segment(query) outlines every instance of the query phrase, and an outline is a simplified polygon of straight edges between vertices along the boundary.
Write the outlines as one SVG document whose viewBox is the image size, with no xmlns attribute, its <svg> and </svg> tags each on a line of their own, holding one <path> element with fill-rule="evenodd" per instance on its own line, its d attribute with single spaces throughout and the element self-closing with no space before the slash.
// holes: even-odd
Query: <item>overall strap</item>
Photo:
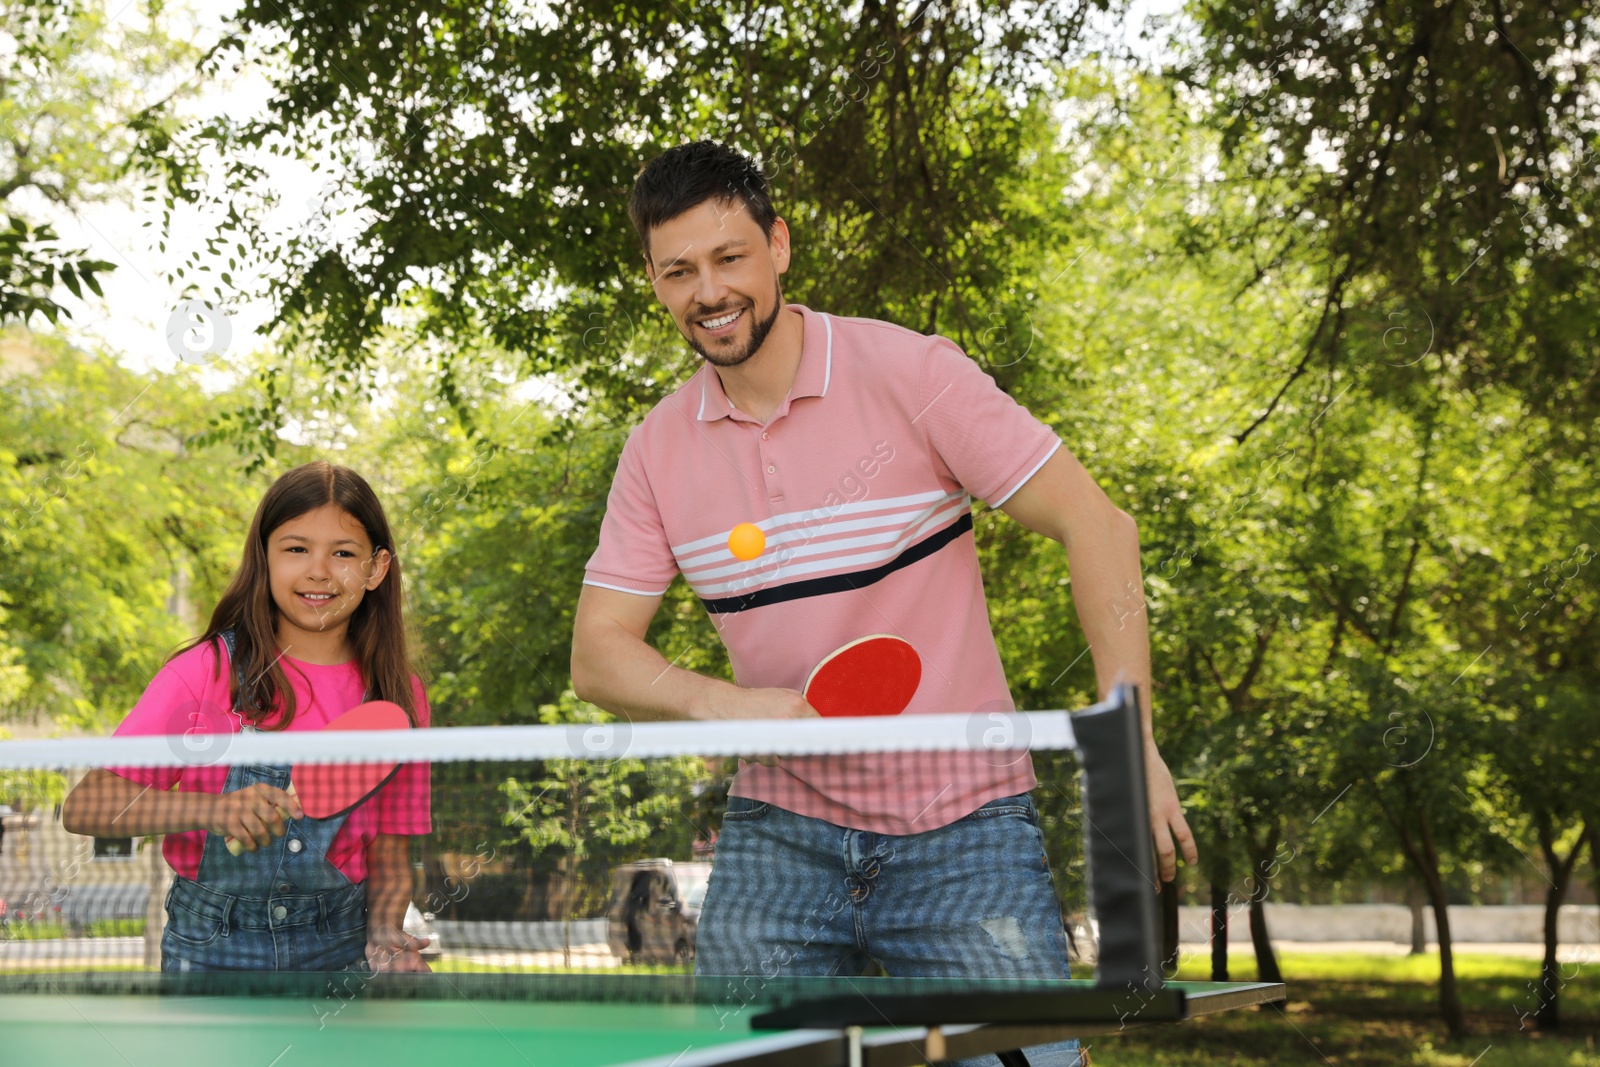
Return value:
<svg viewBox="0 0 1600 1067">
<path fill-rule="evenodd" d="M 222 639 L 227 649 L 229 660 L 238 678 L 239 683 L 238 696 L 233 710 L 238 711 L 238 701 L 243 699 L 245 686 L 245 675 L 243 665 L 238 662 L 236 651 L 236 640 L 233 628 L 229 627 L 221 631 L 218 636 Z"/>
<path fill-rule="evenodd" d="M 227 646 L 227 662 L 234 664 L 234 668 L 238 673 L 238 680 L 245 681 L 245 669 L 238 664 L 238 658 L 234 640 L 234 627 L 228 627 L 217 635 L 222 638 L 222 643 Z"/>
</svg>

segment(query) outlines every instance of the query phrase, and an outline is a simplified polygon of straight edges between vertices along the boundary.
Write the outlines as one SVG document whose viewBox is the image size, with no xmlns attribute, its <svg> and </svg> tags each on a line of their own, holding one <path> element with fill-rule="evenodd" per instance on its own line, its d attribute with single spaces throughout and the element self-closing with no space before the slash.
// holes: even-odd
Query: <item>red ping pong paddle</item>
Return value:
<svg viewBox="0 0 1600 1067">
<path fill-rule="evenodd" d="M 920 683 L 921 665 L 919 654 L 907 641 L 893 635 L 876 634 L 857 639 L 842 646 L 823 659 L 812 672 L 803 690 L 807 701 L 824 717 L 886 715 L 898 715 L 908 706 Z"/>
<path fill-rule="evenodd" d="M 318 819 L 332 818 L 347 813 L 366 801 L 391 780 L 399 770 L 399 762 L 373 763 L 318 763 L 298 764 L 291 769 L 291 781 L 287 791 L 296 795 L 306 816 Z M 356 706 L 331 720 L 320 729 L 327 731 L 408 729 L 412 725 L 404 709 L 389 701 L 369 701 Z M 227 851 L 236 856 L 243 852 L 243 844 L 230 836 L 226 841 Z"/>
</svg>

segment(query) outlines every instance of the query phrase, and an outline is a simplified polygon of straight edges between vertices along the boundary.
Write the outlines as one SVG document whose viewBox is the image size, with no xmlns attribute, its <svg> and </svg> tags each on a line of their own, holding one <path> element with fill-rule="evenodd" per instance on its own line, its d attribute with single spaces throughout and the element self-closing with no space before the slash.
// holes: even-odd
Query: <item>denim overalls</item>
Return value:
<svg viewBox="0 0 1600 1067">
<path fill-rule="evenodd" d="M 325 857 L 346 816 L 320 820 L 308 818 L 289 821 L 286 835 L 254 851 L 231 856 L 221 836 L 207 831 L 196 879 L 176 877 L 166 899 L 168 920 L 162 940 L 162 971 L 258 970 L 333 971 L 364 967 L 367 923 L 365 883 L 353 883 Z M 231 792 L 261 781 L 283 789 L 290 785 L 290 767 L 280 765 L 231 766 L 222 792 Z M 231 629 L 221 633 L 233 662 L 235 640 Z"/>
</svg>

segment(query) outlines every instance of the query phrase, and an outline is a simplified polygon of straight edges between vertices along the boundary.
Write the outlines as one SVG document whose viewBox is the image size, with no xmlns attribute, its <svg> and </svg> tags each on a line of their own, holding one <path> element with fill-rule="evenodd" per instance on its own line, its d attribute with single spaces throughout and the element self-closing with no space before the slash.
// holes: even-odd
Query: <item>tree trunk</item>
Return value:
<svg viewBox="0 0 1600 1067">
<path fill-rule="evenodd" d="M 1258 895 L 1252 895 L 1249 915 L 1250 931 L 1258 967 L 1258 980 L 1262 982 L 1282 982 L 1282 976 L 1278 966 L 1267 929 L 1264 911 L 1264 902 Z"/>
<path fill-rule="evenodd" d="M 1426 954 L 1427 946 L 1425 923 L 1425 912 L 1426 896 L 1416 879 L 1407 879 L 1406 888 L 1406 899 L 1411 915 L 1411 939 L 1410 956 Z"/>
<path fill-rule="evenodd" d="M 1210 907 L 1211 964 L 1211 980 L 1217 982 L 1229 982 L 1228 967 L 1228 905 L 1229 897 L 1226 885 L 1212 881 Z"/>
<path fill-rule="evenodd" d="M 1452 1038 L 1464 1038 L 1466 1030 L 1463 1008 L 1460 999 L 1453 968 L 1453 953 L 1445 895 L 1442 880 L 1436 876 L 1429 879 L 1428 892 L 1435 915 L 1438 938 L 1440 965 L 1440 1010 Z"/>
<path fill-rule="evenodd" d="M 1278 828 L 1274 827 L 1269 833 L 1264 847 L 1258 848 L 1253 835 L 1247 831 L 1245 838 L 1251 865 L 1251 883 L 1249 921 L 1252 943 L 1256 956 L 1259 981 L 1277 983 L 1283 980 L 1272 946 L 1264 912 L 1265 900 L 1270 893 L 1273 862 L 1279 838 Z"/>
<path fill-rule="evenodd" d="M 1427 817 L 1424 813 L 1419 819 L 1421 844 L 1420 857 L 1423 868 L 1421 872 L 1435 915 L 1440 964 L 1440 1008 L 1450 1036 L 1457 1039 L 1464 1037 L 1466 1032 L 1463 1006 L 1460 997 L 1453 966 L 1453 948 L 1449 924 L 1447 899 Z"/>
<path fill-rule="evenodd" d="M 1454 973 L 1452 946 L 1445 891 L 1438 858 L 1426 812 L 1418 811 L 1410 790 L 1405 789 L 1405 812 L 1417 811 L 1414 824 L 1395 814 L 1388 805 L 1379 803 L 1384 819 L 1388 822 L 1416 876 L 1420 879 L 1435 914 L 1440 963 L 1439 1004 L 1451 1038 L 1462 1038 L 1466 1032 L 1464 1013 Z"/>
<path fill-rule="evenodd" d="M 1574 868 L 1583 848 L 1585 835 L 1581 832 L 1577 842 L 1564 860 L 1557 854 L 1553 830 L 1542 827 L 1540 835 L 1542 848 L 1550 875 L 1550 883 L 1546 892 L 1543 935 L 1544 947 L 1536 1022 L 1539 1030 L 1554 1030 L 1560 1028 L 1559 992 L 1562 982 L 1557 961 L 1559 941 L 1559 909 L 1564 901 Z"/>
<path fill-rule="evenodd" d="M 1597 904 L 1600 904 L 1600 819 L 1591 819 L 1589 826 L 1590 856 L 1593 893 L 1596 899 Z"/>
</svg>

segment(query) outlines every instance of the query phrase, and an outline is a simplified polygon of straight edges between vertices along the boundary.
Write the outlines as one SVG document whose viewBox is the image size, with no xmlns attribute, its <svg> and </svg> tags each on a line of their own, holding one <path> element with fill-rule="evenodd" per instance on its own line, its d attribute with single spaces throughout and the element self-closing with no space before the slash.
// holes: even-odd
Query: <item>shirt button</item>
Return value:
<svg viewBox="0 0 1600 1067">
<path fill-rule="evenodd" d="M 762 440 L 767 440 L 769 437 L 769 432 L 762 432 Z"/>
<path fill-rule="evenodd" d="M 287 911 L 286 907 L 280 905 L 275 907 L 272 913 L 274 918 L 278 920 L 286 919 Z"/>
<path fill-rule="evenodd" d="M 299 853 L 303 847 L 303 843 L 298 839 L 291 839 L 288 843 L 288 850 L 292 853 Z"/>
<path fill-rule="evenodd" d="M 769 465 L 767 468 L 767 473 L 771 474 L 775 474 L 775 466 Z"/>
<path fill-rule="evenodd" d="M 276 890 L 280 893 L 287 893 L 291 891 L 292 887 L 289 883 L 279 883 Z"/>
</svg>

